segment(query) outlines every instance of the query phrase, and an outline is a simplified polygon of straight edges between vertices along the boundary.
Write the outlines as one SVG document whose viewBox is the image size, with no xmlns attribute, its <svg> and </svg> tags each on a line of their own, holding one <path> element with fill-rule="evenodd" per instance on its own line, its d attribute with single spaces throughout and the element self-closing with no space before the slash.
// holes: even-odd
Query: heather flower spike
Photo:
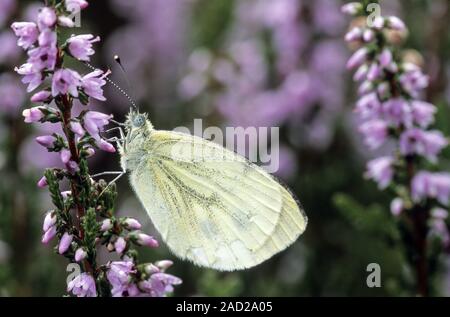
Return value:
<svg viewBox="0 0 450 317">
<path fill-rule="evenodd" d="M 431 209 L 442 205 L 448 208 L 450 196 L 450 177 L 448 173 L 427 171 L 432 165 L 435 171 L 441 153 L 448 145 L 448 139 L 441 131 L 428 129 L 435 120 L 436 106 L 420 99 L 423 89 L 427 88 L 429 80 L 419 66 L 403 61 L 399 42 L 388 36 L 392 29 L 406 37 L 406 26 L 398 17 L 392 16 L 387 17 L 377 16 L 371 24 L 354 26 L 346 35 L 346 41 L 350 42 L 358 48 L 350 58 L 347 64 L 348 69 L 357 69 L 353 79 L 360 83 L 356 112 L 361 122 L 359 129 L 368 147 L 372 150 L 376 150 L 390 143 L 394 148 L 390 155 L 373 159 L 367 165 L 366 176 L 375 181 L 380 189 L 390 189 L 395 194 L 389 209 L 394 217 L 416 225 L 406 235 L 405 243 L 421 238 L 420 244 L 410 246 L 417 259 L 411 265 L 417 268 L 417 278 L 418 292 L 424 296 L 428 295 L 428 278 L 421 268 L 426 268 L 428 259 L 427 248 L 427 241 L 431 236 L 429 232 L 440 233 L 444 247 L 450 247 L 449 230 L 438 221 L 430 219 Z M 365 10 L 357 2 L 344 5 L 342 12 L 355 16 L 365 16 Z M 362 36 L 370 31 L 370 36 Z"/>
<path fill-rule="evenodd" d="M 67 283 L 67 291 L 72 295 L 81 297 L 112 296 L 163 296 L 173 291 L 173 286 L 182 282 L 177 278 L 168 276 L 157 276 L 145 272 L 145 267 L 153 264 L 139 262 L 135 244 L 157 247 L 158 243 L 154 238 L 139 231 L 142 227 L 138 221 L 132 218 L 114 218 L 114 206 L 115 188 L 106 186 L 106 182 L 96 180 L 89 173 L 87 159 L 95 154 L 97 148 L 112 153 L 116 151 L 113 145 L 101 135 L 112 118 L 112 115 L 90 110 L 90 98 L 105 101 L 103 89 L 110 72 L 97 69 L 91 72 L 83 74 L 65 66 L 64 59 L 71 57 L 82 62 L 88 62 L 95 53 L 94 46 L 101 39 L 91 34 L 74 35 L 64 39 L 60 29 L 76 26 L 69 16 L 73 9 L 84 9 L 88 7 L 88 0 L 64 0 L 65 7 L 58 4 L 42 7 L 38 12 L 37 21 L 12 23 L 11 27 L 17 37 L 17 44 L 27 52 L 27 61 L 14 70 L 22 77 L 22 82 L 28 85 L 27 91 L 31 92 L 40 89 L 31 96 L 31 101 L 37 105 L 23 111 L 24 123 L 42 123 L 60 125 L 62 133 L 55 133 L 36 137 L 35 141 L 42 146 L 42 150 L 51 152 L 60 159 L 63 168 L 48 168 L 36 185 L 41 188 L 48 188 L 55 208 L 45 214 L 42 229 L 42 244 L 49 244 L 56 239 L 56 251 L 73 263 L 79 263 L 83 271 Z M 100 247 L 115 253 L 122 261 L 101 264 L 96 256 Z M 85 108 L 77 117 L 72 111 L 74 100 L 80 101 Z M 69 184 L 71 190 L 60 192 L 63 182 Z M 169 262 L 162 260 L 159 265 L 165 268 L 170 267 Z M 98 290 L 97 285 L 105 286 Z M 103 276 L 100 271 L 106 272 Z"/>
</svg>

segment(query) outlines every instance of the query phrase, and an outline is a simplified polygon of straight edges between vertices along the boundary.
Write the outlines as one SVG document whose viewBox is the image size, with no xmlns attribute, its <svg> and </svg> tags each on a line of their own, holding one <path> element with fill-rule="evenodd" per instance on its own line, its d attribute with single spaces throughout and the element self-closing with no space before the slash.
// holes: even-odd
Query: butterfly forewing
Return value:
<svg viewBox="0 0 450 317">
<path fill-rule="evenodd" d="M 262 169 L 233 152 L 211 142 L 190 135 L 167 131 L 153 131 L 143 147 L 148 154 L 131 173 L 131 183 L 156 227 L 171 250 L 179 257 L 188 259 L 199 265 L 222 270 L 233 270 L 251 267 L 269 258 L 295 241 L 306 227 L 306 217 L 290 193 L 271 176 Z"/>
</svg>

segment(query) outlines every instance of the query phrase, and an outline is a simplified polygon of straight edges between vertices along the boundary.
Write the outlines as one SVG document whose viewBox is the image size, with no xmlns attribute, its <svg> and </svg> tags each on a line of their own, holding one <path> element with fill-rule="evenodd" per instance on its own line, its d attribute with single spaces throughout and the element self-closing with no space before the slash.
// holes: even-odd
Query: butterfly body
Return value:
<svg viewBox="0 0 450 317">
<path fill-rule="evenodd" d="M 264 261 L 293 243 L 306 228 L 307 218 L 289 191 L 262 169 L 237 154 L 209 141 L 191 135 L 169 131 L 155 130 L 145 115 L 131 111 L 127 121 L 127 129 L 124 143 L 120 147 L 122 168 L 129 172 L 131 185 L 155 226 L 170 249 L 175 255 L 201 266 L 227 271 L 249 268 Z"/>
</svg>

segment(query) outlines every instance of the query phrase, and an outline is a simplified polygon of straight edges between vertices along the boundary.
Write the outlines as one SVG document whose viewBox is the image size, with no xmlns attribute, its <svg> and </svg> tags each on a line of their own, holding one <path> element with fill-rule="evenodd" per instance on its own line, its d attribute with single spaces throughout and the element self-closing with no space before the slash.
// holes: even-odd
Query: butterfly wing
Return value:
<svg viewBox="0 0 450 317">
<path fill-rule="evenodd" d="M 214 143 L 190 135 L 168 131 L 153 131 L 145 149 L 149 156 L 131 172 L 131 184 L 157 229 L 168 246 L 177 256 L 191 261 L 198 265 L 221 270 L 233 270 L 251 267 L 264 261 L 294 242 L 306 227 L 307 218 L 290 193 L 269 174 L 244 158 Z"/>
</svg>

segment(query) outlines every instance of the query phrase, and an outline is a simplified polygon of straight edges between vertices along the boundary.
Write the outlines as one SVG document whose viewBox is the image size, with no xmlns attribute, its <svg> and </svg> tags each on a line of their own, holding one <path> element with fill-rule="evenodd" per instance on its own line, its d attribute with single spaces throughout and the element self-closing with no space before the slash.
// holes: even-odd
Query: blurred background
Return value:
<svg viewBox="0 0 450 317">
<path fill-rule="evenodd" d="M 397 228 L 389 211 L 390 195 L 379 192 L 374 184 L 364 179 L 365 163 L 372 155 L 361 142 L 352 111 L 355 98 L 351 77 L 344 68 L 351 51 L 342 40 L 350 22 L 340 11 L 341 0 L 103 0 L 90 2 L 90 7 L 82 13 L 82 28 L 75 33 L 93 33 L 102 37 L 92 64 L 113 70 L 112 78 L 137 99 L 142 111 L 148 112 L 153 123 L 159 129 L 172 129 L 179 126 L 192 127 L 195 118 L 203 118 L 203 127 L 280 127 L 280 168 L 277 174 L 299 198 L 309 218 L 309 224 L 303 236 L 287 250 L 255 268 L 241 272 L 224 273 L 198 268 L 174 258 L 164 246 L 156 250 L 140 250 L 144 259 L 150 261 L 166 258 L 176 262 L 170 272 L 182 278 L 184 282 L 174 293 L 178 296 L 206 295 L 211 296 L 403 296 L 414 295 L 413 273 L 407 264 Z M 37 189 L 36 183 L 45 168 L 58 165 L 59 158 L 36 144 L 33 138 L 48 133 L 53 128 L 23 124 L 22 108 L 29 105 L 24 88 L 12 70 L 25 60 L 8 25 L 14 20 L 34 20 L 40 2 L 20 0 L 0 0 L 0 296 L 60 296 L 65 293 L 66 261 L 40 242 L 43 215 L 51 206 L 47 191 Z M 404 19 L 410 30 L 410 35 L 405 45 L 421 52 L 426 72 L 432 77 L 426 98 L 440 107 L 436 126 L 448 135 L 450 131 L 450 87 L 446 76 L 450 74 L 449 0 L 381 0 L 382 14 L 394 14 Z M 119 181 L 118 214 L 134 216 L 148 226 L 147 231 L 154 232 L 150 221 L 130 189 L 127 179 Z M 106 93 L 108 101 L 93 106 L 122 120 L 130 108 L 127 100 L 109 86 Z M 450 260 L 443 254 L 439 264 L 434 268 L 433 295 L 450 295 Z M 119 169 L 118 156 L 98 154 L 90 162 L 92 172 Z M 381 264 L 382 288 L 368 288 L 366 266 L 373 262 Z M 119 54 L 131 83 L 130 88 L 113 60 L 113 54 Z M 448 171 L 450 154 L 448 150 L 441 161 L 442 169 Z"/>
</svg>

